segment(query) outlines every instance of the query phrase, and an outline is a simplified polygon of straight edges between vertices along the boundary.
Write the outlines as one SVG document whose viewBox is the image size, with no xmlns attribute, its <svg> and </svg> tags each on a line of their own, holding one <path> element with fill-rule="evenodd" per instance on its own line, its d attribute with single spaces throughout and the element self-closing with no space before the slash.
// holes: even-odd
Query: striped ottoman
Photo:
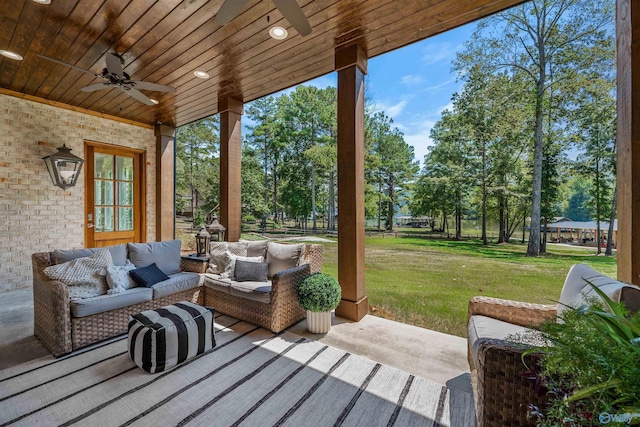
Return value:
<svg viewBox="0 0 640 427">
<path fill-rule="evenodd" d="M 213 310 L 187 301 L 183 301 L 157 309 L 145 311 L 131 316 L 128 328 L 128 341 L 130 357 L 137 366 L 150 373 L 156 373 L 169 369 L 210 349 L 215 347 L 215 341 L 213 323 Z"/>
</svg>

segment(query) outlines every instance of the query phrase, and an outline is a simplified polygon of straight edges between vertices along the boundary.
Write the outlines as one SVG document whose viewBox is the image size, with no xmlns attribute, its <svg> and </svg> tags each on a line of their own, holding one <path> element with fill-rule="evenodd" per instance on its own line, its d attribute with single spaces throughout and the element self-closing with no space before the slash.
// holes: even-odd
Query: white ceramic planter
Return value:
<svg viewBox="0 0 640 427">
<path fill-rule="evenodd" d="M 329 332 L 331 325 L 331 312 L 312 312 L 307 310 L 307 328 L 309 332 L 319 334 L 323 334 Z"/>
</svg>

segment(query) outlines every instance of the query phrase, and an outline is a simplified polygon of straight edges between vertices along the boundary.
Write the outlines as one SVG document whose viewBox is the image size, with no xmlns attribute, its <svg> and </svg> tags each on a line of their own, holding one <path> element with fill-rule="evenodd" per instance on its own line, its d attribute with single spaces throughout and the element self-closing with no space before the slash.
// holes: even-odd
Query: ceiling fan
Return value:
<svg viewBox="0 0 640 427">
<path fill-rule="evenodd" d="M 312 29 L 302 10 L 296 0 L 272 0 L 276 7 L 301 36 L 305 36 L 311 33 Z M 225 0 L 214 19 L 214 23 L 220 25 L 224 25 L 231 21 L 236 16 L 240 13 L 249 0 Z"/>
<path fill-rule="evenodd" d="M 44 59 L 72 68 L 105 80 L 104 82 L 91 85 L 81 88 L 80 91 L 89 92 L 117 87 L 130 96 L 139 101 L 147 105 L 153 105 L 158 102 L 154 102 L 137 89 L 165 92 L 176 92 L 175 88 L 169 86 L 141 81 L 137 81 L 131 80 L 129 75 L 123 71 L 124 60 L 121 56 L 107 52 L 106 57 L 106 66 L 101 73 L 97 73 L 39 54 L 37 56 Z"/>
</svg>

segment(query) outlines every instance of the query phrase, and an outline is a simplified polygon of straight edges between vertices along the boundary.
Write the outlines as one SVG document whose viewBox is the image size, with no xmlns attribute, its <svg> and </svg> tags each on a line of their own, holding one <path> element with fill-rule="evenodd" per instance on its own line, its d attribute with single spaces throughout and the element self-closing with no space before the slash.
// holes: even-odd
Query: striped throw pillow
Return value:
<svg viewBox="0 0 640 427">
<path fill-rule="evenodd" d="M 137 366 L 150 373 L 162 372 L 209 350 L 215 346 L 215 340 L 213 324 L 213 310 L 187 301 L 183 301 L 172 305 L 166 306 L 158 309 L 145 311 L 131 316 L 128 328 L 128 341 L 130 357 Z"/>
</svg>

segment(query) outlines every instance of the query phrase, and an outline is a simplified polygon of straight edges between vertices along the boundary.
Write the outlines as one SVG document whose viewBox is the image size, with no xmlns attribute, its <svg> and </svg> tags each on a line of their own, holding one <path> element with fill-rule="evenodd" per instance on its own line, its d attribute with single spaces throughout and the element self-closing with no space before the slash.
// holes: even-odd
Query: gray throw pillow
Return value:
<svg viewBox="0 0 640 427">
<path fill-rule="evenodd" d="M 265 282 L 269 279 L 267 277 L 268 271 L 268 264 L 265 262 L 253 262 L 238 260 L 236 260 L 234 273 L 236 281 L 241 282 L 247 281 L 260 282 Z"/>
<path fill-rule="evenodd" d="M 247 256 L 247 242 L 211 242 L 209 254 L 210 256 L 209 267 L 207 271 L 214 274 L 220 274 L 224 272 L 230 261 L 229 253 L 240 256 Z"/>
<path fill-rule="evenodd" d="M 298 261 L 305 248 L 305 244 L 297 244 L 293 245 L 289 244 L 283 244 L 268 242 L 267 249 L 267 256 L 266 260 L 269 265 L 268 274 L 269 279 L 275 275 L 275 274 L 288 269 L 296 267 L 298 265 Z"/>
<path fill-rule="evenodd" d="M 180 255 L 181 240 L 177 240 L 147 243 L 128 243 L 129 253 L 129 258 L 137 268 L 148 266 L 155 263 L 156 265 L 164 274 L 169 275 L 180 272 L 181 253 Z"/>
</svg>

